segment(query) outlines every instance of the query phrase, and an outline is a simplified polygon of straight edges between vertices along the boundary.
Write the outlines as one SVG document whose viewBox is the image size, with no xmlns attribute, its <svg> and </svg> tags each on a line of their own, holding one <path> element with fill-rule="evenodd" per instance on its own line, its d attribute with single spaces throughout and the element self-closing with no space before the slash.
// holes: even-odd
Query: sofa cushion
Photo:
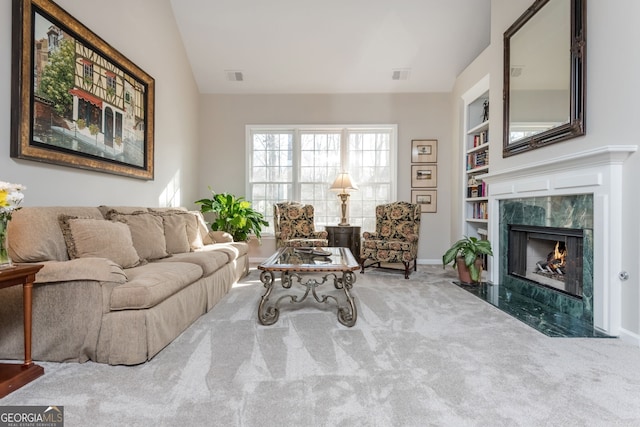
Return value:
<svg viewBox="0 0 640 427">
<path fill-rule="evenodd" d="M 168 258 L 158 260 L 158 262 L 181 262 L 192 263 L 200 266 L 202 269 L 205 277 L 210 275 L 229 262 L 229 258 L 227 254 L 221 251 L 212 251 L 206 252 L 201 251 L 197 252 L 191 252 L 176 254 Z"/>
<path fill-rule="evenodd" d="M 141 260 L 133 245 L 130 229 L 126 224 L 119 222 L 114 222 L 102 219 L 80 218 L 74 216 L 60 215 L 60 227 L 66 243 L 69 259 L 92 257 L 106 258 L 114 262 L 123 268 L 133 267 L 140 264 Z"/>
<path fill-rule="evenodd" d="M 9 249 L 12 260 L 19 263 L 53 261 L 65 261 L 69 260 L 66 244 L 59 223 L 59 215 L 61 214 L 102 219 L 100 211 L 94 207 L 24 207 L 12 213 L 12 219 L 9 223 Z M 19 238 L 10 238 L 13 236 L 19 236 Z"/>
<path fill-rule="evenodd" d="M 130 214 L 122 214 L 112 210 L 105 215 L 106 219 L 123 222 L 128 225 L 131 233 L 133 244 L 140 258 L 147 260 L 152 260 L 166 257 L 169 255 L 165 239 L 165 234 L 162 219 L 150 213 L 142 211 L 134 212 Z"/>
<path fill-rule="evenodd" d="M 127 283 L 114 287 L 111 293 L 110 302 L 110 310 L 143 309 L 153 307 L 199 279 L 203 273 L 203 269 L 194 263 L 171 262 L 155 262 L 129 269 L 125 271 L 129 279 Z"/>
</svg>

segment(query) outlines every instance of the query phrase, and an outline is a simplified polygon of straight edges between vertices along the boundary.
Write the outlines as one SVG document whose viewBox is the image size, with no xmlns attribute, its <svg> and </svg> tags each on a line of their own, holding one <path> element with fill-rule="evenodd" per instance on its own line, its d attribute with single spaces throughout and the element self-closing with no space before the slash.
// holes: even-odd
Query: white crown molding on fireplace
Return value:
<svg viewBox="0 0 640 427">
<path fill-rule="evenodd" d="M 618 275 L 623 269 L 621 264 L 622 250 L 622 182 L 623 162 L 639 148 L 631 145 L 610 145 L 586 150 L 514 168 L 494 172 L 481 176 L 489 185 L 489 211 L 499 213 L 499 201 L 507 199 L 582 194 L 593 194 L 594 206 L 594 256 L 593 279 L 594 327 L 608 334 L 618 336 L 622 334 L 627 335 L 621 328 L 621 290 L 622 282 Z M 489 275 L 492 282 L 499 283 L 499 271 L 500 247 L 495 247 L 493 256 L 490 262 Z M 490 216 L 488 227 L 489 240 L 499 242 L 499 214 Z"/>
</svg>

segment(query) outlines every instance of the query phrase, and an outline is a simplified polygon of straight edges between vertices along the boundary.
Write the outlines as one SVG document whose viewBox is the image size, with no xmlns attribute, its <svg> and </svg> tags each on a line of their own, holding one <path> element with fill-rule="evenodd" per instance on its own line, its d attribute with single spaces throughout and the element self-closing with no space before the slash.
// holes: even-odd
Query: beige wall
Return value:
<svg viewBox="0 0 640 427">
<path fill-rule="evenodd" d="M 195 201 L 196 183 L 195 165 L 197 156 L 197 120 L 198 92 L 180 38 L 168 0 L 112 0 L 107 2 L 64 0 L 55 0 L 60 6 L 153 77 L 156 84 L 155 181 L 147 181 L 30 161 L 9 158 L 10 130 L 11 19 L 11 1 L 0 1 L 0 180 L 27 185 L 24 205 L 86 205 L 111 204 L 155 206 L 165 204 L 168 194 L 181 197 L 182 205 Z"/>
<path fill-rule="evenodd" d="M 438 213 L 422 215 L 419 259 L 423 262 L 438 263 L 449 242 L 451 192 L 454 190 L 449 179 L 452 160 L 451 115 L 450 94 L 434 93 L 430 94 L 318 95 L 201 95 L 200 127 L 201 145 L 199 184 L 200 194 L 206 197 L 208 184 L 217 192 L 226 191 L 241 195 L 245 195 L 245 125 L 253 124 L 398 124 L 398 180 L 397 195 L 399 200 L 410 200 L 410 167 L 411 161 L 410 148 L 412 139 L 429 138 L 438 139 Z M 272 244 L 265 238 L 265 245 Z"/>
</svg>

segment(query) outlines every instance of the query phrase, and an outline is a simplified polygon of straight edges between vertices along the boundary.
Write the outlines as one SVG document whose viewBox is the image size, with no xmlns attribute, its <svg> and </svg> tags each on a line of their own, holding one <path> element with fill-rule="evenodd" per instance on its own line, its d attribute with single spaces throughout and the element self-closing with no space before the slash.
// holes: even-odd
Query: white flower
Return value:
<svg viewBox="0 0 640 427">
<path fill-rule="evenodd" d="M 0 181 L 0 214 L 9 214 L 13 211 L 19 209 L 19 206 L 22 201 L 25 196 L 21 192 L 27 188 L 20 184 L 14 184 L 6 182 Z"/>
</svg>

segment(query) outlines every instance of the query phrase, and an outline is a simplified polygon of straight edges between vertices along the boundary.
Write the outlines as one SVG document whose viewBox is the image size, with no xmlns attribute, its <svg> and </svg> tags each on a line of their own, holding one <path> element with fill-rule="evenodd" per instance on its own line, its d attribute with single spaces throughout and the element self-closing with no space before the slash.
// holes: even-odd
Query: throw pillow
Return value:
<svg viewBox="0 0 640 427">
<path fill-rule="evenodd" d="M 150 213 L 141 211 L 125 214 L 113 210 L 106 213 L 106 218 L 113 221 L 117 221 L 125 223 L 130 228 L 133 245 L 141 259 L 150 260 L 163 258 L 169 256 L 167 249 L 163 224 L 162 219 Z"/>
<path fill-rule="evenodd" d="M 187 225 L 184 215 L 179 215 L 163 214 L 165 215 L 156 216 L 163 222 L 165 239 L 167 243 L 167 251 L 172 254 L 190 252 L 191 249 L 189 243 L 187 235 Z"/>
<path fill-rule="evenodd" d="M 91 257 L 96 257 L 109 259 L 123 268 L 134 267 L 142 263 L 133 245 L 130 229 L 126 224 L 104 220 L 61 215 L 59 221 L 69 255 L 71 259 Z"/>
<path fill-rule="evenodd" d="M 186 232 L 188 244 L 190 249 L 185 252 L 187 252 L 202 248 L 203 243 L 199 228 L 198 217 L 193 213 L 185 210 L 167 209 L 157 208 L 159 209 L 150 209 L 154 212 L 164 218 L 170 218 L 173 216 L 177 216 L 181 217 L 186 225 Z"/>
</svg>

